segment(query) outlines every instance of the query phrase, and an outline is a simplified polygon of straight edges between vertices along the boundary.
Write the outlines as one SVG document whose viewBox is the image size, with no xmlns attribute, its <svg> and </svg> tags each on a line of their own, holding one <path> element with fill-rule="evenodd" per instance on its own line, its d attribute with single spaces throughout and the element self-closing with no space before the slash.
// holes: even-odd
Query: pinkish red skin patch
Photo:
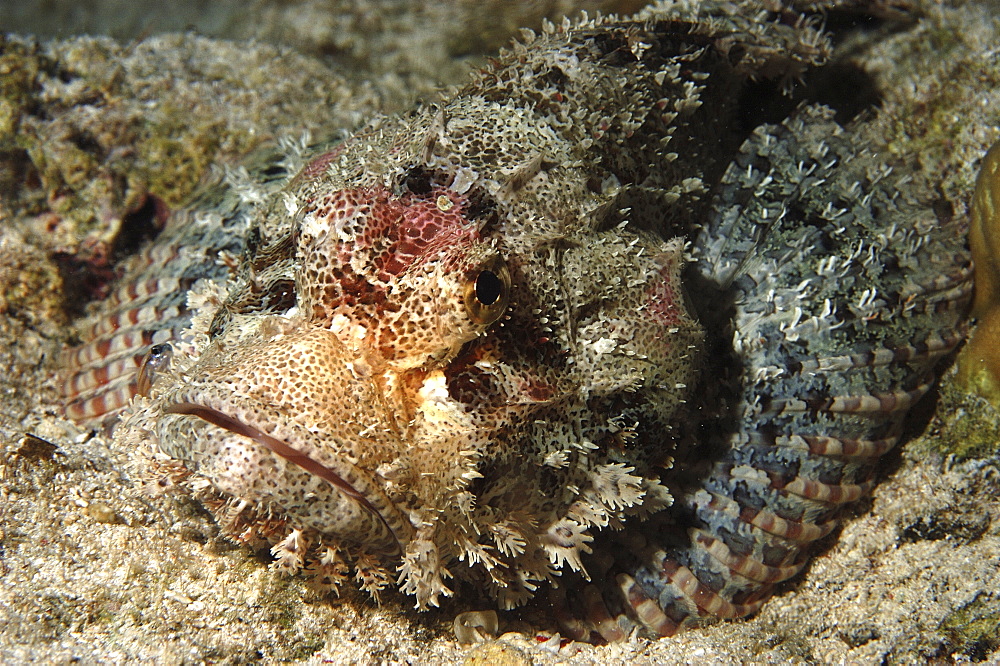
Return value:
<svg viewBox="0 0 1000 666">
<path fill-rule="evenodd" d="M 358 239 L 359 244 L 374 249 L 373 264 L 381 276 L 389 274 L 399 276 L 412 266 L 449 254 L 448 250 L 457 246 L 466 246 L 479 240 L 479 234 L 469 223 L 464 214 L 468 202 L 464 197 L 444 188 L 435 187 L 425 198 L 409 193 L 396 199 L 380 196 L 375 200 L 366 230 L 368 234 Z"/>
<path fill-rule="evenodd" d="M 386 283 L 420 263 L 435 260 L 447 260 L 454 247 L 466 247 L 479 240 L 479 233 L 465 216 L 469 200 L 455 192 L 439 186 L 424 195 L 409 193 L 396 197 L 383 186 L 338 191 L 311 202 L 306 211 L 321 220 L 325 219 L 336 232 L 348 226 L 358 228 L 358 234 L 349 242 L 341 242 L 337 250 L 340 266 L 351 266 L 354 255 L 367 255 L 376 281 Z"/>
<path fill-rule="evenodd" d="M 666 327 L 673 327 L 681 325 L 686 320 L 684 317 L 683 296 L 677 288 L 676 269 L 674 258 L 667 258 L 665 264 L 659 271 L 659 278 L 652 283 L 648 290 L 649 306 L 647 310 L 655 321 Z"/>
<path fill-rule="evenodd" d="M 427 268 L 442 275 L 464 275 L 476 267 L 469 263 L 472 250 L 481 242 L 478 226 L 466 217 L 471 204 L 467 198 L 443 186 L 431 186 L 427 192 L 397 194 L 382 185 L 348 188 L 322 194 L 309 201 L 303 213 L 327 234 L 305 249 L 303 273 L 312 286 L 304 299 L 315 323 L 331 322 L 336 315 L 342 314 L 378 332 L 379 346 L 388 345 L 384 351 L 390 355 L 394 339 L 393 330 L 385 315 L 399 312 L 406 297 L 406 278 Z"/>
<path fill-rule="evenodd" d="M 344 151 L 344 144 L 340 144 L 335 148 L 311 160 L 301 171 L 295 179 L 296 181 L 303 180 L 312 180 L 323 174 L 329 164 L 335 160 Z"/>
</svg>

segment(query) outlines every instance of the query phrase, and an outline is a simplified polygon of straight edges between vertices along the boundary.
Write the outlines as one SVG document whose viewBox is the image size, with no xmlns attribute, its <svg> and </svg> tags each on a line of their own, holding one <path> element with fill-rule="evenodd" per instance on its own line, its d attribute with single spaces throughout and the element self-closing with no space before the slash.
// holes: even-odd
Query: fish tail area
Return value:
<svg viewBox="0 0 1000 666">
<path fill-rule="evenodd" d="M 606 531 L 595 538 L 593 556 L 585 561 L 592 583 L 555 600 L 564 629 L 577 639 L 619 640 L 633 632 L 663 637 L 715 619 L 736 618 L 754 613 L 782 582 L 793 578 L 807 563 L 811 546 L 836 528 L 843 508 L 870 494 L 879 458 L 899 442 L 907 413 L 933 388 L 937 366 L 954 352 L 968 333 L 965 321 L 972 297 L 972 265 L 964 241 L 964 219 L 934 214 L 930 187 L 926 198 L 898 196 L 901 187 L 872 187 L 881 179 L 910 179 L 904 164 L 892 169 L 871 151 L 861 149 L 823 107 L 805 107 L 785 123 L 756 130 L 722 180 L 713 211 L 694 243 L 694 259 L 686 276 L 690 299 L 709 336 L 703 387 L 691 412 L 691 445 L 679 454 L 672 470 L 674 505 L 619 532 Z"/>
<path fill-rule="evenodd" d="M 145 265 L 140 275 L 121 284 L 103 304 L 103 310 L 81 322 L 78 328 L 80 338 L 87 341 L 62 353 L 63 382 L 62 386 L 67 417 L 87 427 L 97 426 L 113 420 L 136 394 L 139 370 L 151 346 L 171 341 L 188 320 L 184 298 L 193 280 L 181 277 L 151 277 L 157 265 Z"/>
</svg>

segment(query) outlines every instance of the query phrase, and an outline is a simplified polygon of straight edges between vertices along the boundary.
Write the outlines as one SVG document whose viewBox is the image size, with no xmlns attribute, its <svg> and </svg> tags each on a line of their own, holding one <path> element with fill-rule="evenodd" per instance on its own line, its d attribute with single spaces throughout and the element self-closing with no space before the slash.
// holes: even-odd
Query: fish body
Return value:
<svg viewBox="0 0 1000 666">
<path fill-rule="evenodd" d="M 657 10 L 638 20 L 597 19 L 550 27 L 516 45 L 451 96 L 399 118 L 381 119 L 342 143 L 309 156 L 293 150 L 261 170 L 263 181 L 231 176 L 174 219 L 134 265 L 106 310 L 95 315 L 88 342 L 68 354 L 68 413 L 90 423 L 126 412 L 115 436 L 145 454 L 148 486 L 191 491 L 214 512 L 224 532 L 240 542 L 269 545 L 280 569 L 306 572 L 323 585 L 338 587 L 349 575 L 373 594 L 393 583 L 422 609 L 459 590 L 490 596 L 504 609 L 522 605 L 545 586 L 564 628 L 577 638 L 619 640 L 634 632 L 666 636 L 709 619 L 746 616 L 807 562 L 809 544 L 831 532 L 841 509 L 869 492 L 875 460 L 897 442 L 908 409 L 930 389 L 938 361 L 961 342 L 972 269 L 959 222 L 906 193 L 906 170 L 889 168 L 855 128 L 842 128 L 824 106 L 801 106 L 785 122 L 741 132 L 739 95 L 752 77 L 794 77 L 826 55 L 825 38 L 808 23 L 782 13 L 738 15 L 725 3 L 703 3 L 693 10 Z"/>
</svg>

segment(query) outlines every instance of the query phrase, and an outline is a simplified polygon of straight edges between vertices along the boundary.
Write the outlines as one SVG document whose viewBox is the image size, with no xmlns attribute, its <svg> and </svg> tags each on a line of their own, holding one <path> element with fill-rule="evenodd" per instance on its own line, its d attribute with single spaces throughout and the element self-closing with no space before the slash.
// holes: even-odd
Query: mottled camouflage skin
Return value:
<svg viewBox="0 0 1000 666">
<path fill-rule="evenodd" d="M 665 636 L 706 619 L 746 615 L 759 607 L 774 585 L 800 571 L 809 544 L 830 532 L 841 507 L 868 492 L 874 460 L 895 444 L 908 408 L 930 388 L 935 363 L 959 343 L 971 284 L 961 225 L 899 190 L 908 176 L 865 149 L 860 129 L 843 130 L 822 107 L 802 107 L 786 123 L 740 134 L 736 99 L 749 77 L 793 78 L 825 55 L 825 39 L 792 14 L 729 15 L 726 4 L 703 3 L 697 11 L 661 7 L 648 20 L 569 23 L 519 44 L 457 94 L 402 118 L 385 120 L 307 161 L 289 150 L 286 183 L 272 167 L 270 182 L 238 184 L 207 212 L 178 214 L 148 256 L 165 257 L 135 268 L 128 279 L 139 284 L 170 269 L 190 282 L 190 328 L 180 333 L 176 318 L 137 317 L 140 343 L 96 343 L 71 353 L 70 412 L 93 420 L 124 402 L 101 394 L 102 380 L 137 383 L 149 394 L 136 402 L 117 436 L 146 452 L 152 488 L 185 487 L 202 499 L 236 540 L 269 543 L 281 569 L 305 569 L 324 584 L 337 585 L 350 573 L 373 593 L 393 580 L 423 608 L 457 589 L 485 591 L 506 608 L 522 604 L 546 583 L 563 625 L 574 637 L 618 640 L 633 630 Z M 95 378 L 103 351 L 121 348 L 134 369 L 149 343 L 173 338 L 170 369 L 165 347 L 155 347 L 135 381 L 128 366 Z M 232 236 L 193 230 L 199 218 L 209 230 L 239 231 L 248 239 L 238 266 L 202 258 L 232 245 Z M 156 306 L 167 297 L 150 288 L 140 301 Z"/>
<path fill-rule="evenodd" d="M 694 259 L 685 276 L 690 298 L 705 328 L 718 332 L 706 342 L 706 377 L 696 410 L 703 417 L 699 443 L 671 472 L 678 500 L 674 507 L 611 538 L 628 548 L 611 548 L 596 554 L 606 606 L 597 606 L 587 623 L 567 623 L 584 637 L 594 625 L 606 639 L 620 638 L 636 625 L 667 635 L 707 617 L 739 617 L 753 612 L 766 600 L 774 585 L 795 576 L 807 562 L 809 544 L 832 532 L 842 507 L 864 496 L 872 487 L 875 460 L 898 441 L 905 414 L 931 388 L 936 364 L 964 338 L 963 317 L 971 298 L 971 263 L 963 240 L 964 223 L 935 213 L 928 201 L 918 201 L 899 188 L 907 179 L 864 148 L 862 131 L 844 132 L 824 107 L 807 107 L 781 125 L 758 127 L 722 178 L 714 207 L 694 242 Z"/>
</svg>

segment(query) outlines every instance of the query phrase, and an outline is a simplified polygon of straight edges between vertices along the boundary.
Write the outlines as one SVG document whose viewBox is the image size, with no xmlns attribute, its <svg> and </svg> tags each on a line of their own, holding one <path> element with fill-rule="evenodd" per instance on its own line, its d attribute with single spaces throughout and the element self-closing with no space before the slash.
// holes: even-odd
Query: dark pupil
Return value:
<svg viewBox="0 0 1000 666">
<path fill-rule="evenodd" d="M 150 347 L 149 352 L 150 356 L 153 357 L 163 356 L 170 351 L 170 345 L 165 343 L 160 343 L 162 344 L 157 344 Z"/>
<path fill-rule="evenodd" d="M 488 270 L 484 270 L 478 274 L 476 282 L 476 296 L 479 302 L 488 306 L 496 302 L 500 297 L 502 290 L 502 284 L 500 278 L 494 273 Z"/>
</svg>

